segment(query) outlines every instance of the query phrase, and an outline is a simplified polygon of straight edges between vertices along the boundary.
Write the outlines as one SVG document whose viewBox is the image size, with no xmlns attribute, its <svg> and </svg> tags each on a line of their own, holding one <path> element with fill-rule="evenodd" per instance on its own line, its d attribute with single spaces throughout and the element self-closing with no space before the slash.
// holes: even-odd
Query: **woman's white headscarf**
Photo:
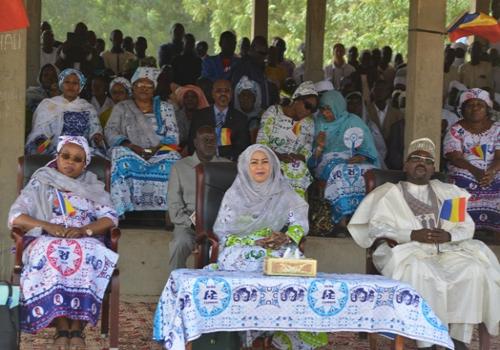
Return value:
<svg viewBox="0 0 500 350">
<path fill-rule="evenodd" d="M 132 86 L 137 80 L 144 78 L 151 80 L 154 84 L 155 89 L 157 85 L 157 79 L 160 73 L 160 70 L 156 68 L 152 67 L 138 67 L 134 73 L 131 79 Z"/>
<path fill-rule="evenodd" d="M 234 234 L 245 235 L 264 228 L 270 228 L 274 231 L 280 231 L 288 222 L 288 216 L 291 210 L 295 212 L 304 211 L 307 218 L 308 205 L 291 187 L 281 173 L 279 160 L 272 150 L 264 145 L 257 144 L 249 146 L 238 158 L 238 174 L 232 185 L 227 191 L 222 201 L 218 216 L 214 225 L 214 231 L 220 238 L 228 234 Z M 249 168 L 251 157 L 257 151 L 263 151 L 268 157 L 271 168 L 271 173 L 268 179 L 262 183 L 258 183 L 253 180 L 249 172 Z M 308 233 L 308 227 L 304 227 L 304 231 Z"/>
<path fill-rule="evenodd" d="M 81 136 L 60 136 L 58 142 L 57 148 L 56 149 L 57 153 L 59 153 L 63 146 L 69 143 L 75 144 L 79 146 L 84 150 L 86 157 L 86 167 L 90 164 L 91 160 L 91 153 L 90 148 L 88 142 L 85 137 Z"/>
<path fill-rule="evenodd" d="M 111 95 L 111 91 L 115 84 L 121 84 L 126 90 L 128 95 L 131 96 L 132 94 L 132 88 L 131 84 L 129 80 L 123 77 L 116 77 L 110 82 L 109 87 L 109 92 Z"/>
<path fill-rule="evenodd" d="M 245 114 L 250 118 L 254 117 L 259 116 L 262 110 L 261 108 L 262 98 L 261 90 L 259 85 L 254 81 L 250 79 L 246 76 L 242 76 L 242 77 L 235 87 L 234 97 L 234 107 L 238 110 Z M 255 101 L 253 109 L 251 112 L 244 112 L 241 108 L 239 100 L 239 96 L 243 90 L 248 90 L 252 92 L 255 97 Z"/>
</svg>

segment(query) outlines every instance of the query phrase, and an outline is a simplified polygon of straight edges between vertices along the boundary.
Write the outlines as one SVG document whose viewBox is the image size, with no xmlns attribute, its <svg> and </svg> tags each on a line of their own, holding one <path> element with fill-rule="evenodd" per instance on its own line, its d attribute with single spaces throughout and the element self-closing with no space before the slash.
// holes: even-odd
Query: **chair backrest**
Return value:
<svg viewBox="0 0 500 350">
<path fill-rule="evenodd" d="M 371 169 L 364 174 L 366 194 L 370 192 L 377 187 L 385 183 L 390 182 L 395 184 L 406 179 L 406 175 L 404 171 L 394 170 Z M 437 179 L 444 182 L 447 182 L 447 176 L 443 173 L 438 172 L 433 175 L 432 179 Z"/>
<path fill-rule="evenodd" d="M 28 156 L 22 156 L 18 158 L 17 188 L 18 192 L 19 193 L 29 181 L 35 171 L 46 164 L 54 158 L 47 155 L 30 155 Z M 93 172 L 98 178 L 101 181 L 105 184 L 105 188 L 109 193 L 110 187 L 111 163 L 107 160 L 98 156 L 93 156 L 91 162 L 87 168 L 87 170 Z"/>
<path fill-rule="evenodd" d="M 201 238 L 209 238 L 216 239 L 213 233 L 213 226 L 217 217 L 221 202 L 227 189 L 231 186 L 237 174 L 237 167 L 236 163 L 230 162 L 208 162 L 210 163 L 200 164 L 196 167 L 196 205 L 195 209 L 196 217 L 196 225 L 197 242 Z M 201 244 L 200 259 L 205 266 L 209 261 L 209 245 L 206 241 L 205 244 Z"/>
</svg>

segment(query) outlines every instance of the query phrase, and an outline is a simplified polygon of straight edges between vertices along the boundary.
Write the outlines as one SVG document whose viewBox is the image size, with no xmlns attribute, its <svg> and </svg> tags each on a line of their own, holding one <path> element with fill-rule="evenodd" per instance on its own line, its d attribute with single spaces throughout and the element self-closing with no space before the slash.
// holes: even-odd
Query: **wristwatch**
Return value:
<svg viewBox="0 0 500 350">
<path fill-rule="evenodd" d="M 93 235 L 93 231 L 90 229 L 86 229 L 85 232 L 89 237 Z"/>
</svg>

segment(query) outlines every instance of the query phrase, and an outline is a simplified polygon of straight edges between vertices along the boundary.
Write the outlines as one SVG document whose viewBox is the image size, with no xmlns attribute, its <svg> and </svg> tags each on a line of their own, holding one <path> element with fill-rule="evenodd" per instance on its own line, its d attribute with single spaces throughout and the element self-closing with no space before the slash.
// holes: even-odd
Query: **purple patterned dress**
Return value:
<svg viewBox="0 0 500 350">
<path fill-rule="evenodd" d="M 465 189 L 471 194 L 468 204 L 468 211 L 475 223 L 477 229 L 481 229 L 492 230 L 496 232 L 500 231 L 500 172 L 497 172 L 491 184 L 486 187 L 481 187 L 475 178 L 468 170 L 449 165 L 449 174 L 455 185 Z M 462 127 L 459 122 L 451 127 L 444 140 L 444 154 L 456 151 L 463 153 L 464 159 L 479 169 L 486 170 L 494 160 L 495 156 L 495 152 L 500 150 L 500 123 L 496 122 L 487 130 L 480 134 L 473 134 Z"/>
</svg>

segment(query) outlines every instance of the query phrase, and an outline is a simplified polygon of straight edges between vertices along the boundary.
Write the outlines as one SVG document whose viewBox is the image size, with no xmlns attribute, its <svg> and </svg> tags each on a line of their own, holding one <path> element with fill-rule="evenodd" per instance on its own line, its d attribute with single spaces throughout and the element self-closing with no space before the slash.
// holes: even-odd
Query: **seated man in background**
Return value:
<svg viewBox="0 0 500 350">
<path fill-rule="evenodd" d="M 241 152 L 250 144 L 247 116 L 236 109 L 230 106 L 232 95 L 232 90 L 230 82 L 226 80 L 218 80 L 213 83 L 212 94 L 214 104 L 206 108 L 196 111 L 193 116 L 190 127 L 188 143 L 189 152 L 193 153 L 193 142 L 197 129 L 202 126 L 207 125 L 214 127 L 217 137 L 217 155 L 231 160 L 236 161 Z"/>
<path fill-rule="evenodd" d="M 197 129 L 194 141 L 195 151 L 193 155 L 180 160 L 173 165 L 168 186 L 168 205 L 170 218 L 175 227 L 173 233 L 173 239 L 170 244 L 170 260 L 169 262 L 171 270 L 186 267 L 186 260 L 193 250 L 195 241 L 195 233 L 191 217 L 195 210 L 196 190 L 196 173 L 195 168 L 198 164 L 213 161 L 225 161 L 224 158 L 215 157 L 216 149 L 216 135 L 213 127 L 205 125 Z"/>
<path fill-rule="evenodd" d="M 466 349 L 465 343 L 471 343 L 473 324 L 478 324 L 485 331 L 481 340 L 484 347 L 489 341 L 488 333 L 495 336 L 499 334 L 500 309 L 500 266 L 496 257 L 488 247 L 480 241 L 472 239 L 474 232 L 474 223 L 466 211 L 467 199 L 471 196 L 466 191 L 453 185 L 430 179 L 434 173 L 436 150 L 431 140 L 425 138 L 413 141 L 409 146 L 408 157 L 404 166 L 408 181 L 402 181 L 397 184 L 387 183 L 377 188 L 366 196 L 349 223 L 348 228 L 352 236 L 359 245 L 365 248 L 370 247 L 377 238 L 384 237 L 395 241 L 399 244 L 391 248 L 387 243 L 381 244 L 373 254 L 373 261 L 377 269 L 385 276 L 409 283 L 423 296 L 443 323 L 450 325 L 450 334 L 454 341 L 456 349 Z M 430 347 L 431 344 L 418 342 L 418 347 Z"/>
</svg>

